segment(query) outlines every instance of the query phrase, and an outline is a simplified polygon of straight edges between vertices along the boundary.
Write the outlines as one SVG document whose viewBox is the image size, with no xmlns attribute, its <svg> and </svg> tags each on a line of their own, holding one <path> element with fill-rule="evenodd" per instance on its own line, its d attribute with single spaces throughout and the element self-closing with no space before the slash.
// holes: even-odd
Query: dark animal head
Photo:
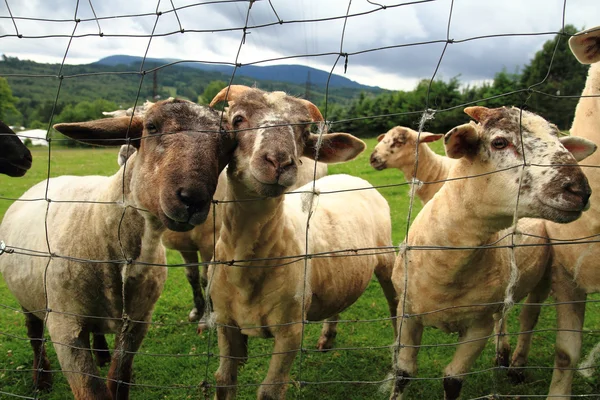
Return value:
<svg viewBox="0 0 600 400">
<path fill-rule="evenodd" d="M 0 173 L 13 177 L 19 177 L 24 175 L 30 168 L 32 164 L 32 157 L 29 150 L 12 130 L 4 123 L 0 120 Z"/>
<path fill-rule="evenodd" d="M 212 109 L 183 100 L 169 99 L 150 106 L 143 116 L 129 116 L 103 119 L 89 122 L 57 124 L 54 128 L 73 139 L 92 144 L 117 146 L 130 143 L 137 151 L 126 160 L 125 168 L 131 168 L 130 191 L 137 206 L 147 210 L 156 217 L 169 229 L 177 231 L 187 231 L 205 221 L 216 186 L 219 174 L 228 162 L 233 150 L 234 143 L 230 135 L 221 131 L 219 113 Z"/>
</svg>

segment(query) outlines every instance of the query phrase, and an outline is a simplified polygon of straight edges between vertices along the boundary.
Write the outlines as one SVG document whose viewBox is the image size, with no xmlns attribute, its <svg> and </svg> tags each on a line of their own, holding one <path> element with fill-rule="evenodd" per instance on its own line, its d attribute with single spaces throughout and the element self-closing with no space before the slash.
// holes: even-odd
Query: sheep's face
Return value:
<svg viewBox="0 0 600 400">
<path fill-rule="evenodd" d="M 318 135 L 309 132 L 314 121 L 322 121 L 322 117 L 316 106 L 307 101 L 289 96 L 282 92 L 268 92 L 244 87 L 243 93 L 235 93 L 233 97 L 229 96 L 229 105 L 224 116 L 227 129 L 235 131 L 237 142 L 237 147 L 228 168 L 228 172 L 231 182 L 238 182 L 244 186 L 247 194 L 265 197 L 276 197 L 281 195 L 297 182 L 299 158 L 303 156 L 325 162 L 337 162 L 349 160 L 359 154 L 364 148 L 364 143 L 350 135 L 344 134 L 326 134 L 318 151 L 317 146 Z"/>
<path fill-rule="evenodd" d="M 171 230 L 180 231 L 188 230 L 206 221 L 212 197 L 216 189 L 219 174 L 227 163 L 231 147 L 228 135 L 220 131 L 220 119 L 217 111 L 185 101 L 172 100 L 149 107 L 144 118 L 144 132 L 136 158 L 132 187 L 132 191 L 142 206 L 157 215 L 163 224 Z"/>
<path fill-rule="evenodd" d="M 518 216 L 541 218 L 564 223 L 577 219 L 589 206 L 588 202 L 591 192 L 586 178 L 577 162 L 592 154 L 597 147 L 591 142 L 584 139 L 572 137 L 558 138 L 559 131 L 556 126 L 535 114 L 515 108 L 504 108 L 488 109 L 484 107 L 470 107 L 464 110 L 480 124 L 472 122 L 455 128 L 446 134 L 445 139 L 446 151 L 449 157 L 462 159 L 461 167 L 463 172 L 471 172 L 480 176 L 474 179 L 481 194 L 481 201 L 497 207 L 489 211 L 511 218 L 518 204 Z"/>
<path fill-rule="evenodd" d="M 415 162 L 417 144 L 435 141 L 440 139 L 445 135 L 441 134 L 435 134 L 424 132 L 420 135 L 415 131 L 409 128 L 398 126 L 393 128 L 386 133 L 378 136 L 378 143 L 374 149 L 370 157 L 370 165 L 377 170 L 382 170 L 389 167 L 402 169 L 408 167 L 414 166 Z"/>
<path fill-rule="evenodd" d="M 56 125 L 56 129 L 78 140 L 96 144 L 100 143 L 114 145 L 124 143 L 124 138 L 129 137 L 133 146 L 137 148 L 136 154 L 125 161 L 124 168 L 130 171 L 129 191 L 135 206 L 148 211 L 169 229 L 177 231 L 186 231 L 204 222 L 207 216 L 212 198 L 217 186 L 218 175 L 227 163 L 233 149 L 233 142 L 230 135 L 221 131 L 219 113 L 211 109 L 186 101 L 171 99 L 154 104 L 146 110 L 143 118 L 139 116 L 103 119 L 86 123 L 64 124 Z M 103 143 L 102 138 L 109 141 Z"/>
<path fill-rule="evenodd" d="M 13 131 L 6 125 L 0 121 L 0 173 L 13 177 L 19 177 L 24 175 L 30 168 L 32 164 L 32 157 L 30 152 Z"/>
</svg>

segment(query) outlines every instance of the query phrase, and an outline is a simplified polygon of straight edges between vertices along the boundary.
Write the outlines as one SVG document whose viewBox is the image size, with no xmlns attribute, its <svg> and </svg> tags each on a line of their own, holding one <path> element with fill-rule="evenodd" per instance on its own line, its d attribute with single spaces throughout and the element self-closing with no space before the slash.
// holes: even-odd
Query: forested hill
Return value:
<svg viewBox="0 0 600 400">
<path fill-rule="evenodd" d="M 64 65 L 62 70 L 60 64 L 45 64 L 3 56 L 0 62 L 0 76 L 6 79 L 14 97 L 18 99 L 16 104 L 18 111 L 22 116 L 21 123 L 26 125 L 34 121 L 49 122 L 58 93 L 57 108 L 53 111 L 56 116 L 66 106 L 86 102 L 93 102 L 100 99 L 110 101 L 123 108 L 129 108 L 138 97 L 141 102 L 147 99 L 152 99 L 156 80 L 156 92 L 162 98 L 173 96 L 182 97 L 197 102 L 208 102 L 201 97 L 212 82 L 219 81 L 223 84 L 228 83 L 232 75 L 226 73 L 174 65 L 158 69 L 156 73 L 149 73 L 143 76 L 139 73 L 139 69 L 131 65 L 105 65 L 98 63 L 83 65 Z M 304 97 L 308 94 L 308 99 L 320 105 L 325 98 L 325 85 L 313 84 L 311 71 L 311 84 L 307 86 L 305 82 L 301 84 L 247 77 L 236 74 L 234 84 L 255 85 L 264 90 L 281 90 L 296 95 Z M 377 94 L 385 92 L 383 89 L 359 86 L 354 82 L 354 87 L 341 87 L 330 84 L 328 102 L 344 105 L 349 104 L 363 92 Z M 145 70 L 163 66 L 164 62 L 153 63 L 148 59 L 144 66 Z"/>
<path fill-rule="evenodd" d="M 235 70 L 236 75 L 251 78 L 261 81 L 265 80 L 283 82 L 304 86 L 308 80 L 313 85 L 324 88 L 328 83 L 330 88 L 350 88 L 371 91 L 378 89 L 378 88 L 360 84 L 345 77 L 333 74 L 331 76 L 328 72 L 313 68 L 300 65 L 281 65 L 267 66 L 243 65 Z M 139 57 L 123 55 L 114 55 L 102 59 L 93 64 L 108 65 L 108 66 L 127 65 L 132 66 L 134 70 L 139 70 L 143 59 Z M 225 74 L 229 78 L 232 74 L 234 69 L 232 65 L 199 63 L 193 62 L 180 62 L 180 66 L 214 72 L 219 72 Z M 154 59 L 150 58 L 145 60 L 145 66 L 149 62 L 153 64 L 163 65 L 175 62 L 182 61 L 173 59 Z"/>
</svg>

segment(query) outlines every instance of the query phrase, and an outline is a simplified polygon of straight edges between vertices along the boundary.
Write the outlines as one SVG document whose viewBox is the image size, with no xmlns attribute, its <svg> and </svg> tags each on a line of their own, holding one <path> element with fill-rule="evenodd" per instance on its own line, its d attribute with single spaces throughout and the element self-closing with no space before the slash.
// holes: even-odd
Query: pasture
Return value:
<svg viewBox="0 0 600 400">
<path fill-rule="evenodd" d="M 313 323 L 307 325 L 302 350 L 296 358 L 292 374 L 294 381 L 287 398 L 324 399 L 386 399 L 389 395 L 388 379 L 391 367 L 393 336 L 385 300 L 375 280 L 356 304 L 343 313 L 335 348 L 323 354 L 315 350 L 321 324 Z M 212 397 L 213 373 L 217 370 L 218 356 L 215 331 L 209 330 L 198 337 L 195 323 L 186 322 L 192 296 L 182 268 L 177 266 L 183 261 L 177 252 L 168 251 L 169 278 L 154 313 L 153 323 L 134 362 L 134 384 L 130 392 L 133 399 L 176 399 Z M 514 386 L 506 377 L 505 371 L 493 367 L 494 345 L 491 340 L 463 385 L 462 399 L 495 398 L 490 395 L 499 394 L 501 398 L 524 398 L 528 395 L 545 395 L 551 378 L 554 355 L 554 338 L 555 314 L 553 307 L 544 307 L 534 339 L 525 383 Z M 0 398 L 11 398 L 20 396 L 44 399 L 71 399 L 69 386 L 60 371 L 52 346 L 47 346 L 54 372 L 54 389 L 46 395 L 33 392 L 31 378 L 32 352 L 27 339 L 23 316 L 19 313 L 18 304 L 0 278 Z M 0 175 L 0 217 L 13 202 L 4 198 L 18 198 L 25 190 L 48 176 L 64 175 L 109 175 L 117 170 L 116 157 L 117 149 L 52 149 L 49 162 L 48 148 L 32 150 L 34 161 L 33 167 L 24 178 L 16 179 Z M 391 205 L 393 226 L 393 243 L 398 245 L 406 234 L 409 206 L 408 186 L 398 170 L 374 171 L 367 162 L 376 139 L 367 139 L 368 148 L 358 159 L 346 164 L 329 166 L 329 174 L 346 173 L 362 177 L 378 187 Z M 438 399 L 443 396 L 441 377 L 444 366 L 452 359 L 456 337 L 426 327 L 419 357 L 419 380 L 412 382 L 408 390 L 409 398 Z M 250 399 L 255 397 L 257 386 L 265 376 L 273 343 L 269 340 L 249 338 L 249 361 L 240 369 L 238 399 Z M 598 379 L 589 381 L 577 376 L 573 386 L 573 394 L 581 395 L 599 392 Z M 598 304 L 591 302 L 587 307 L 585 329 L 590 332 L 600 324 Z M 584 334 L 583 356 L 587 354 L 600 338 L 596 332 Z M 516 306 L 511 312 L 509 332 L 518 332 L 517 315 L 520 307 Z M 412 220 L 421 207 L 420 200 L 414 199 Z M 442 151 L 439 141 L 434 146 L 437 152 Z M 103 367 L 102 374 L 106 376 L 108 367 Z M 517 339 L 512 335 L 511 340 L 513 347 Z M 590 296 L 593 301 L 600 297 Z"/>
</svg>

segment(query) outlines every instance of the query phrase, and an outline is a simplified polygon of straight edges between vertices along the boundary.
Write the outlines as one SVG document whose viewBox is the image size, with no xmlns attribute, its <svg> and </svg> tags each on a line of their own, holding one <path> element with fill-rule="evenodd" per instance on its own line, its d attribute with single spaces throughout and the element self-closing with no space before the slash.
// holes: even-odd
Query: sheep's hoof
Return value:
<svg viewBox="0 0 600 400">
<path fill-rule="evenodd" d="M 50 391 L 52 387 L 52 374 L 48 372 L 41 372 L 35 371 L 33 376 L 33 380 L 34 386 L 37 390 L 44 391 Z"/>
<path fill-rule="evenodd" d="M 190 312 L 188 316 L 188 320 L 191 322 L 195 322 L 200 320 L 200 316 L 196 307 L 194 307 Z"/>
<path fill-rule="evenodd" d="M 521 384 L 525 382 L 526 378 L 525 374 L 523 369 L 519 368 L 512 367 L 508 369 L 507 375 L 512 384 Z"/>
<path fill-rule="evenodd" d="M 106 365 L 110 364 L 111 360 L 111 355 L 109 350 L 95 350 L 94 353 L 96 361 L 97 366 L 99 367 L 103 367 Z"/>
<path fill-rule="evenodd" d="M 406 387 L 410 381 L 411 375 L 406 372 L 406 371 L 400 370 L 396 371 L 396 376 L 392 393 L 389 400 L 399 400 L 403 399 L 403 394 Z"/>
<path fill-rule="evenodd" d="M 462 387 L 462 380 L 452 377 L 446 376 L 443 381 L 444 393 L 444 400 L 455 400 L 459 398 Z"/>
<path fill-rule="evenodd" d="M 200 335 L 204 333 L 208 328 L 208 325 L 205 319 L 203 318 L 199 320 L 197 328 L 197 334 Z"/>
<path fill-rule="evenodd" d="M 510 349 L 501 349 L 500 351 L 496 353 L 496 356 L 494 361 L 496 366 L 501 367 L 509 367 L 510 351 Z"/>
<path fill-rule="evenodd" d="M 317 344 L 317 350 L 325 352 L 330 350 L 334 348 L 335 334 L 331 335 L 322 335 L 319 340 Z"/>
</svg>

